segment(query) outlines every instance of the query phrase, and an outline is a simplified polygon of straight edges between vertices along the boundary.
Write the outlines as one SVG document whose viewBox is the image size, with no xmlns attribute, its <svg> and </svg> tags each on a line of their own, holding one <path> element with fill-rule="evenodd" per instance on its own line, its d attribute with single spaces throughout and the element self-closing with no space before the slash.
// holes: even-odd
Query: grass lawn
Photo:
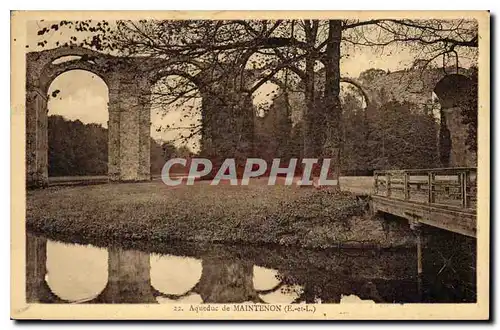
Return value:
<svg viewBox="0 0 500 330">
<path fill-rule="evenodd" d="M 206 182 L 188 186 L 168 187 L 160 181 L 143 183 L 108 184 L 89 186 L 55 187 L 27 192 L 27 230 L 55 237 L 79 237 L 83 239 L 105 241 L 118 241 L 135 240 L 165 243 L 179 240 L 205 242 L 290 245 L 313 248 L 338 246 L 338 244 L 352 244 L 371 243 L 383 247 L 408 245 L 410 236 L 400 230 L 391 230 L 381 221 L 365 215 L 365 202 L 358 201 L 356 197 L 348 192 L 336 193 L 331 191 L 280 185 L 270 186 L 259 184 L 244 186 L 219 185 L 211 186 Z"/>
</svg>

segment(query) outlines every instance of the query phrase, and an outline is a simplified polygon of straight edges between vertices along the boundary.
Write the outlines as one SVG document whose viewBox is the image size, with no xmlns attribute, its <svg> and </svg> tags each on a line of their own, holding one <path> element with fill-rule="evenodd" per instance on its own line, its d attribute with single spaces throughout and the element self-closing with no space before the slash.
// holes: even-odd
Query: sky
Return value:
<svg viewBox="0 0 500 330">
<path fill-rule="evenodd" d="M 55 90 L 61 90 L 57 97 L 49 99 L 49 115 L 57 114 L 72 120 L 78 119 L 84 123 L 98 123 L 107 128 L 108 115 L 107 111 L 108 99 L 108 89 L 103 80 L 94 74 L 80 70 L 74 70 L 60 75 L 50 84 L 49 95 Z M 357 78 L 362 71 L 372 68 L 395 71 L 408 67 L 414 61 L 415 56 L 410 50 L 387 47 L 382 53 L 373 48 L 365 47 L 361 49 L 349 50 L 349 56 L 341 58 L 341 76 Z M 28 38 L 28 52 L 56 47 L 56 42 L 66 42 L 68 38 L 68 30 L 62 28 L 57 31 L 52 31 L 49 35 L 37 36 L 38 30 L 46 26 L 50 26 L 51 22 L 30 21 L 27 26 Z M 178 146 L 183 143 L 177 139 L 181 131 L 157 131 L 157 127 L 179 122 L 183 112 L 182 108 L 172 107 L 163 115 L 158 114 L 157 108 L 151 111 L 151 135 L 154 139 L 167 141 L 178 140 L 173 143 Z M 278 88 L 273 83 L 266 83 L 254 95 L 254 105 L 270 104 L 271 99 L 266 95 Z M 195 151 L 200 147 L 198 141 L 193 140 L 194 144 L 188 146 Z M 47 40 L 47 45 L 42 48 L 36 45 L 40 40 Z M 187 126 L 200 117 L 188 121 L 184 120 L 181 126 Z"/>
</svg>

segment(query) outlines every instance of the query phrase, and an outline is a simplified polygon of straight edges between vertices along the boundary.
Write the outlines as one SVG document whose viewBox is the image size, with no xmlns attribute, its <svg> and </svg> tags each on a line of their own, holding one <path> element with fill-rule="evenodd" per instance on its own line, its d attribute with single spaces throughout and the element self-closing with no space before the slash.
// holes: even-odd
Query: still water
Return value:
<svg viewBox="0 0 500 330">
<path fill-rule="evenodd" d="M 416 251 L 411 249 L 390 252 L 350 250 L 312 250 L 274 247 L 231 246 L 208 244 L 190 244 L 171 245 L 150 249 L 146 247 L 126 248 L 117 245 L 101 246 L 86 244 L 80 240 L 79 244 L 49 239 L 39 236 L 27 234 L 26 286 L 28 302 L 53 303 L 406 303 L 429 302 L 475 302 L 475 273 L 462 264 L 447 264 L 433 257 L 432 262 L 424 263 L 424 268 L 431 276 L 418 281 Z M 458 266 L 461 274 L 465 270 L 466 275 L 451 279 L 449 273 L 456 277 Z"/>
</svg>

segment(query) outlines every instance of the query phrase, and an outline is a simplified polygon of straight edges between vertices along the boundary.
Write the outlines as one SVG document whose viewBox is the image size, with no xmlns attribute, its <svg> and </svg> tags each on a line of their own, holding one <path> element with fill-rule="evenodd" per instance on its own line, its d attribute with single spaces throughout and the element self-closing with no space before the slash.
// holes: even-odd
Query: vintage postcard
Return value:
<svg viewBox="0 0 500 330">
<path fill-rule="evenodd" d="M 15 319 L 156 319 L 377 320 L 404 319 L 484 320 L 489 318 L 489 267 L 490 16 L 488 11 L 225 12 L 97 11 L 12 11 L 11 16 L 12 156 L 11 317 Z"/>
</svg>

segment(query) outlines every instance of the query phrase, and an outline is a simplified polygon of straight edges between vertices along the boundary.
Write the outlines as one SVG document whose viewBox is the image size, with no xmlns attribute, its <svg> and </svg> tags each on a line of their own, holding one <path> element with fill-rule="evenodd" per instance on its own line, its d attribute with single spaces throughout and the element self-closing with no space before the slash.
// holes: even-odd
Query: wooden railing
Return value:
<svg viewBox="0 0 500 330">
<path fill-rule="evenodd" d="M 476 207 L 477 197 L 476 189 L 477 183 L 477 168 L 438 168 L 436 169 L 396 170 L 379 170 L 374 172 L 374 195 L 418 203 L 432 204 L 449 207 L 448 206 L 468 209 L 472 209 Z"/>
</svg>

